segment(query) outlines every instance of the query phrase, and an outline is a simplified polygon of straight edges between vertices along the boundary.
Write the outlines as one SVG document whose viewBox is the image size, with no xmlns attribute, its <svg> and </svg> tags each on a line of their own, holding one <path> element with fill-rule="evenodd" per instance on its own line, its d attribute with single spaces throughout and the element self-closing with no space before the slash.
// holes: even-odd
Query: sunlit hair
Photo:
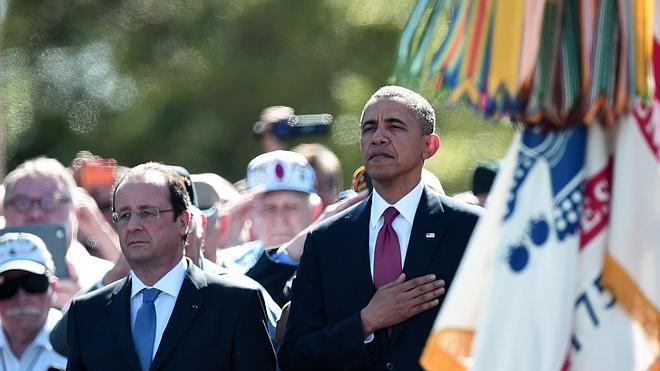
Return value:
<svg viewBox="0 0 660 371">
<path fill-rule="evenodd" d="M 333 191 L 337 194 L 342 188 L 342 168 L 339 160 L 335 153 L 323 145 L 318 143 L 303 143 L 293 148 L 292 151 L 302 154 L 308 161 L 317 173 L 317 180 L 323 179 L 319 175 L 319 173 L 326 175 L 330 183 L 321 185 L 320 183 L 318 188 L 323 187 L 327 190 Z"/>
<path fill-rule="evenodd" d="M 38 157 L 38 158 L 27 160 L 10 172 L 4 179 L 4 185 L 6 194 L 10 194 L 13 187 L 19 180 L 26 176 L 33 177 L 37 176 L 42 177 L 53 177 L 60 180 L 64 187 L 65 197 L 72 199 L 76 185 L 75 181 L 70 171 L 64 165 L 54 158 Z M 6 207 L 7 198 L 5 198 L 4 202 Z"/>
<path fill-rule="evenodd" d="M 171 203 L 175 221 L 184 211 L 188 210 L 191 204 L 190 198 L 186 189 L 184 178 L 166 165 L 155 162 L 148 162 L 134 167 L 128 170 L 116 183 L 113 190 L 112 206 L 113 212 L 116 211 L 115 202 L 117 190 L 124 180 L 132 175 L 143 174 L 149 171 L 156 171 L 162 173 L 166 178 L 169 190 Z"/>
<path fill-rule="evenodd" d="M 419 94 L 406 88 L 399 86 L 391 85 L 382 87 L 375 92 L 370 98 L 367 104 L 377 99 L 386 98 L 397 98 L 405 104 L 422 126 L 422 134 L 427 135 L 433 133 L 435 130 L 435 126 L 436 118 L 434 109 L 430 103 L 423 97 Z M 367 106 L 366 104 L 361 115 L 361 122 L 364 116 L 364 112 Z"/>
</svg>

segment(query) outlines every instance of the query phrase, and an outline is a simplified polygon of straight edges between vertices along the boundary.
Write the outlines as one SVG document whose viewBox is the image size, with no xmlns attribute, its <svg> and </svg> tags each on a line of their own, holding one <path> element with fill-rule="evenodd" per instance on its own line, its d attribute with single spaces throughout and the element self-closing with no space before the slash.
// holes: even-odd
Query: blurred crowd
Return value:
<svg viewBox="0 0 660 371">
<path fill-rule="evenodd" d="M 193 369 L 270 369 L 277 351 L 286 340 L 286 325 L 301 257 L 307 267 L 315 263 L 303 257 L 309 232 L 335 223 L 338 215 L 370 198 L 374 184 L 387 190 L 391 185 L 369 171 L 370 158 L 364 159 L 368 171 L 357 171 L 351 188 L 343 187 L 344 170 L 334 152 L 319 143 L 302 144 L 287 150 L 287 141 L 305 117 L 297 116 L 291 107 L 277 106 L 266 108 L 254 128 L 264 152 L 247 163 L 245 179 L 234 183 L 213 172 L 192 174 L 180 164 L 144 164 L 130 168 L 112 159 L 81 150 L 67 168 L 57 159 L 42 157 L 27 160 L 8 173 L 0 189 L 0 293 L 0 352 L 5 370 L 66 369 L 85 369 L 105 358 L 91 346 L 117 348 L 117 358 L 125 352 L 108 337 L 95 341 L 114 318 L 87 312 L 100 309 L 101 295 L 110 303 L 119 301 L 124 286 L 131 301 L 122 310 L 131 320 L 125 332 L 132 335 L 136 353 L 126 357 L 126 364 L 145 369 L 176 369 L 180 360 Z M 223 337 L 204 339 L 213 330 L 232 333 L 227 344 L 232 349 L 246 346 L 255 349 L 264 345 L 260 335 L 245 334 L 246 340 L 232 331 L 262 331 L 271 348 L 262 354 L 248 350 L 229 354 L 230 363 L 202 363 L 205 347 L 176 332 L 171 322 L 187 317 L 177 306 L 187 295 L 186 283 L 178 283 L 171 304 L 164 300 L 170 294 L 164 280 L 179 269 L 199 289 L 208 286 L 199 302 L 191 301 L 190 307 L 203 317 L 224 294 L 233 301 L 218 303 L 217 314 L 231 320 L 216 326 L 211 318 L 204 320 L 208 329 L 194 327 L 198 339 L 225 345 Z M 497 161 L 474 164 L 472 189 L 454 196 L 456 203 L 483 206 L 498 169 Z M 157 316 L 154 323 L 156 337 L 148 342 L 144 358 L 139 345 L 144 337 L 135 337 L 149 312 L 166 313 L 165 322 Z M 421 174 L 422 187 L 446 200 L 441 180 L 425 168 Z M 338 309 L 316 303 L 305 310 L 316 311 L 319 318 L 332 318 Z M 397 335 L 391 324 L 365 335 L 365 345 L 382 330 L 386 339 Z M 316 329 L 328 332 L 343 331 L 340 324 L 330 321 Z M 160 355 L 175 336 L 180 336 L 168 357 Z M 292 352 L 297 338 L 286 344 L 289 355 L 305 351 L 305 346 Z M 364 137 L 367 125 L 380 126 L 380 117 L 361 125 Z M 164 218 L 173 225 L 167 230 L 155 229 Z M 137 251 L 145 245 L 162 249 L 156 253 Z M 156 299 L 147 299 L 148 289 L 159 288 Z M 387 130 L 398 130 L 396 122 L 384 120 Z M 325 286 L 323 272 L 310 280 Z M 119 363 L 107 360 L 104 367 L 119 369 Z M 190 348 L 190 352 L 179 360 L 177 352 Z M 322 123 L 312 130 L 326 130 L 329 122 Z M 249 297 L 256 298 L 253 314 Z M 236 306 L 236 313 L 221 306 Z M 287 369 L 299 369 L 291 361 Z M 332 348 L 338 354 L 345 350 Z"/>
</svg>

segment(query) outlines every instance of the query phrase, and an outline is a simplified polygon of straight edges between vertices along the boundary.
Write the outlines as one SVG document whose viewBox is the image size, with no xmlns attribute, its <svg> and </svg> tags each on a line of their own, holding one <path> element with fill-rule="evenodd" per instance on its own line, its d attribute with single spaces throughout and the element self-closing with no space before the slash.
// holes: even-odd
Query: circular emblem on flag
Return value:
<svg viewBox="0 0 660 371">
<path fill-rule="evenodd" d="M 511 269 L 516 273 L 521 272 L 527 266 L 529 259 L 529 252 L 523 243 L 518 245 L 509 247 L 509 253 L 507 257 L 508 262 Z"/>
<path fill-rule="evenodd" d="M 547 241 L 549 233 L 549 225 L 543 217 L 541 217 L 538 219 L 530 221 L 530 227 L 529 232 L 532 242 L 538 247 L 540 247 Z"/>
<path fill-rule="evenodd" d="M 281 181 L 283 179 L 284 175 L 284 169 L 283 165 L 279 162 L 278 162 L 275 167 L 275 173 L 277 180 Z"/>
</svg>

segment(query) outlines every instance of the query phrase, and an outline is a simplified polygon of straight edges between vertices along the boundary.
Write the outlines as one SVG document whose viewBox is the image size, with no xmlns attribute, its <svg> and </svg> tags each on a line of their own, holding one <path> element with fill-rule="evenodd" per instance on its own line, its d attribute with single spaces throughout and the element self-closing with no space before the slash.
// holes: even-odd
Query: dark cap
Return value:
<svg viewBox="0 0 660 371">
<path fill-rule="evenodd" d="M 472 194 L 477 195 L 483 193 L 488 193 L 491 188 L 498 171 L 500 167 L 499 162 L 495 161 L 489 161 L 485 162 L 480 162 L 476 165 L 473 176 L 472 185 Z"/>
<path fill-rule="evenodd" d="M 191 202 L 194 206 L 198 207 L 198 202 L 196 193 L 191 179 L 191 175 L 187 169 L 181 166 L 175 165 L 166 165 L 171 169 L 184 178 L 185 187 L 188 194 Z"/>
</svg>

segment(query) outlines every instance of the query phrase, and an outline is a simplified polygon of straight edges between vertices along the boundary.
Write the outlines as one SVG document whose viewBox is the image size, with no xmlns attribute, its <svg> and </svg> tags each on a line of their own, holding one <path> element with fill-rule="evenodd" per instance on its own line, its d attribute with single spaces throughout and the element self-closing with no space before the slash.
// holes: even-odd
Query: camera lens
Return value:
<svg viewBox="0 0 660 371">
<path fill-rule="evenodd" d="M 272 133 L 277 137 L 281 139 L 285 139 L 290 137 L 293 133 L 293 128 L 289 125 L 287 120 L 284 120 L 273 123 L 272 128 Z"/>
</svg>

